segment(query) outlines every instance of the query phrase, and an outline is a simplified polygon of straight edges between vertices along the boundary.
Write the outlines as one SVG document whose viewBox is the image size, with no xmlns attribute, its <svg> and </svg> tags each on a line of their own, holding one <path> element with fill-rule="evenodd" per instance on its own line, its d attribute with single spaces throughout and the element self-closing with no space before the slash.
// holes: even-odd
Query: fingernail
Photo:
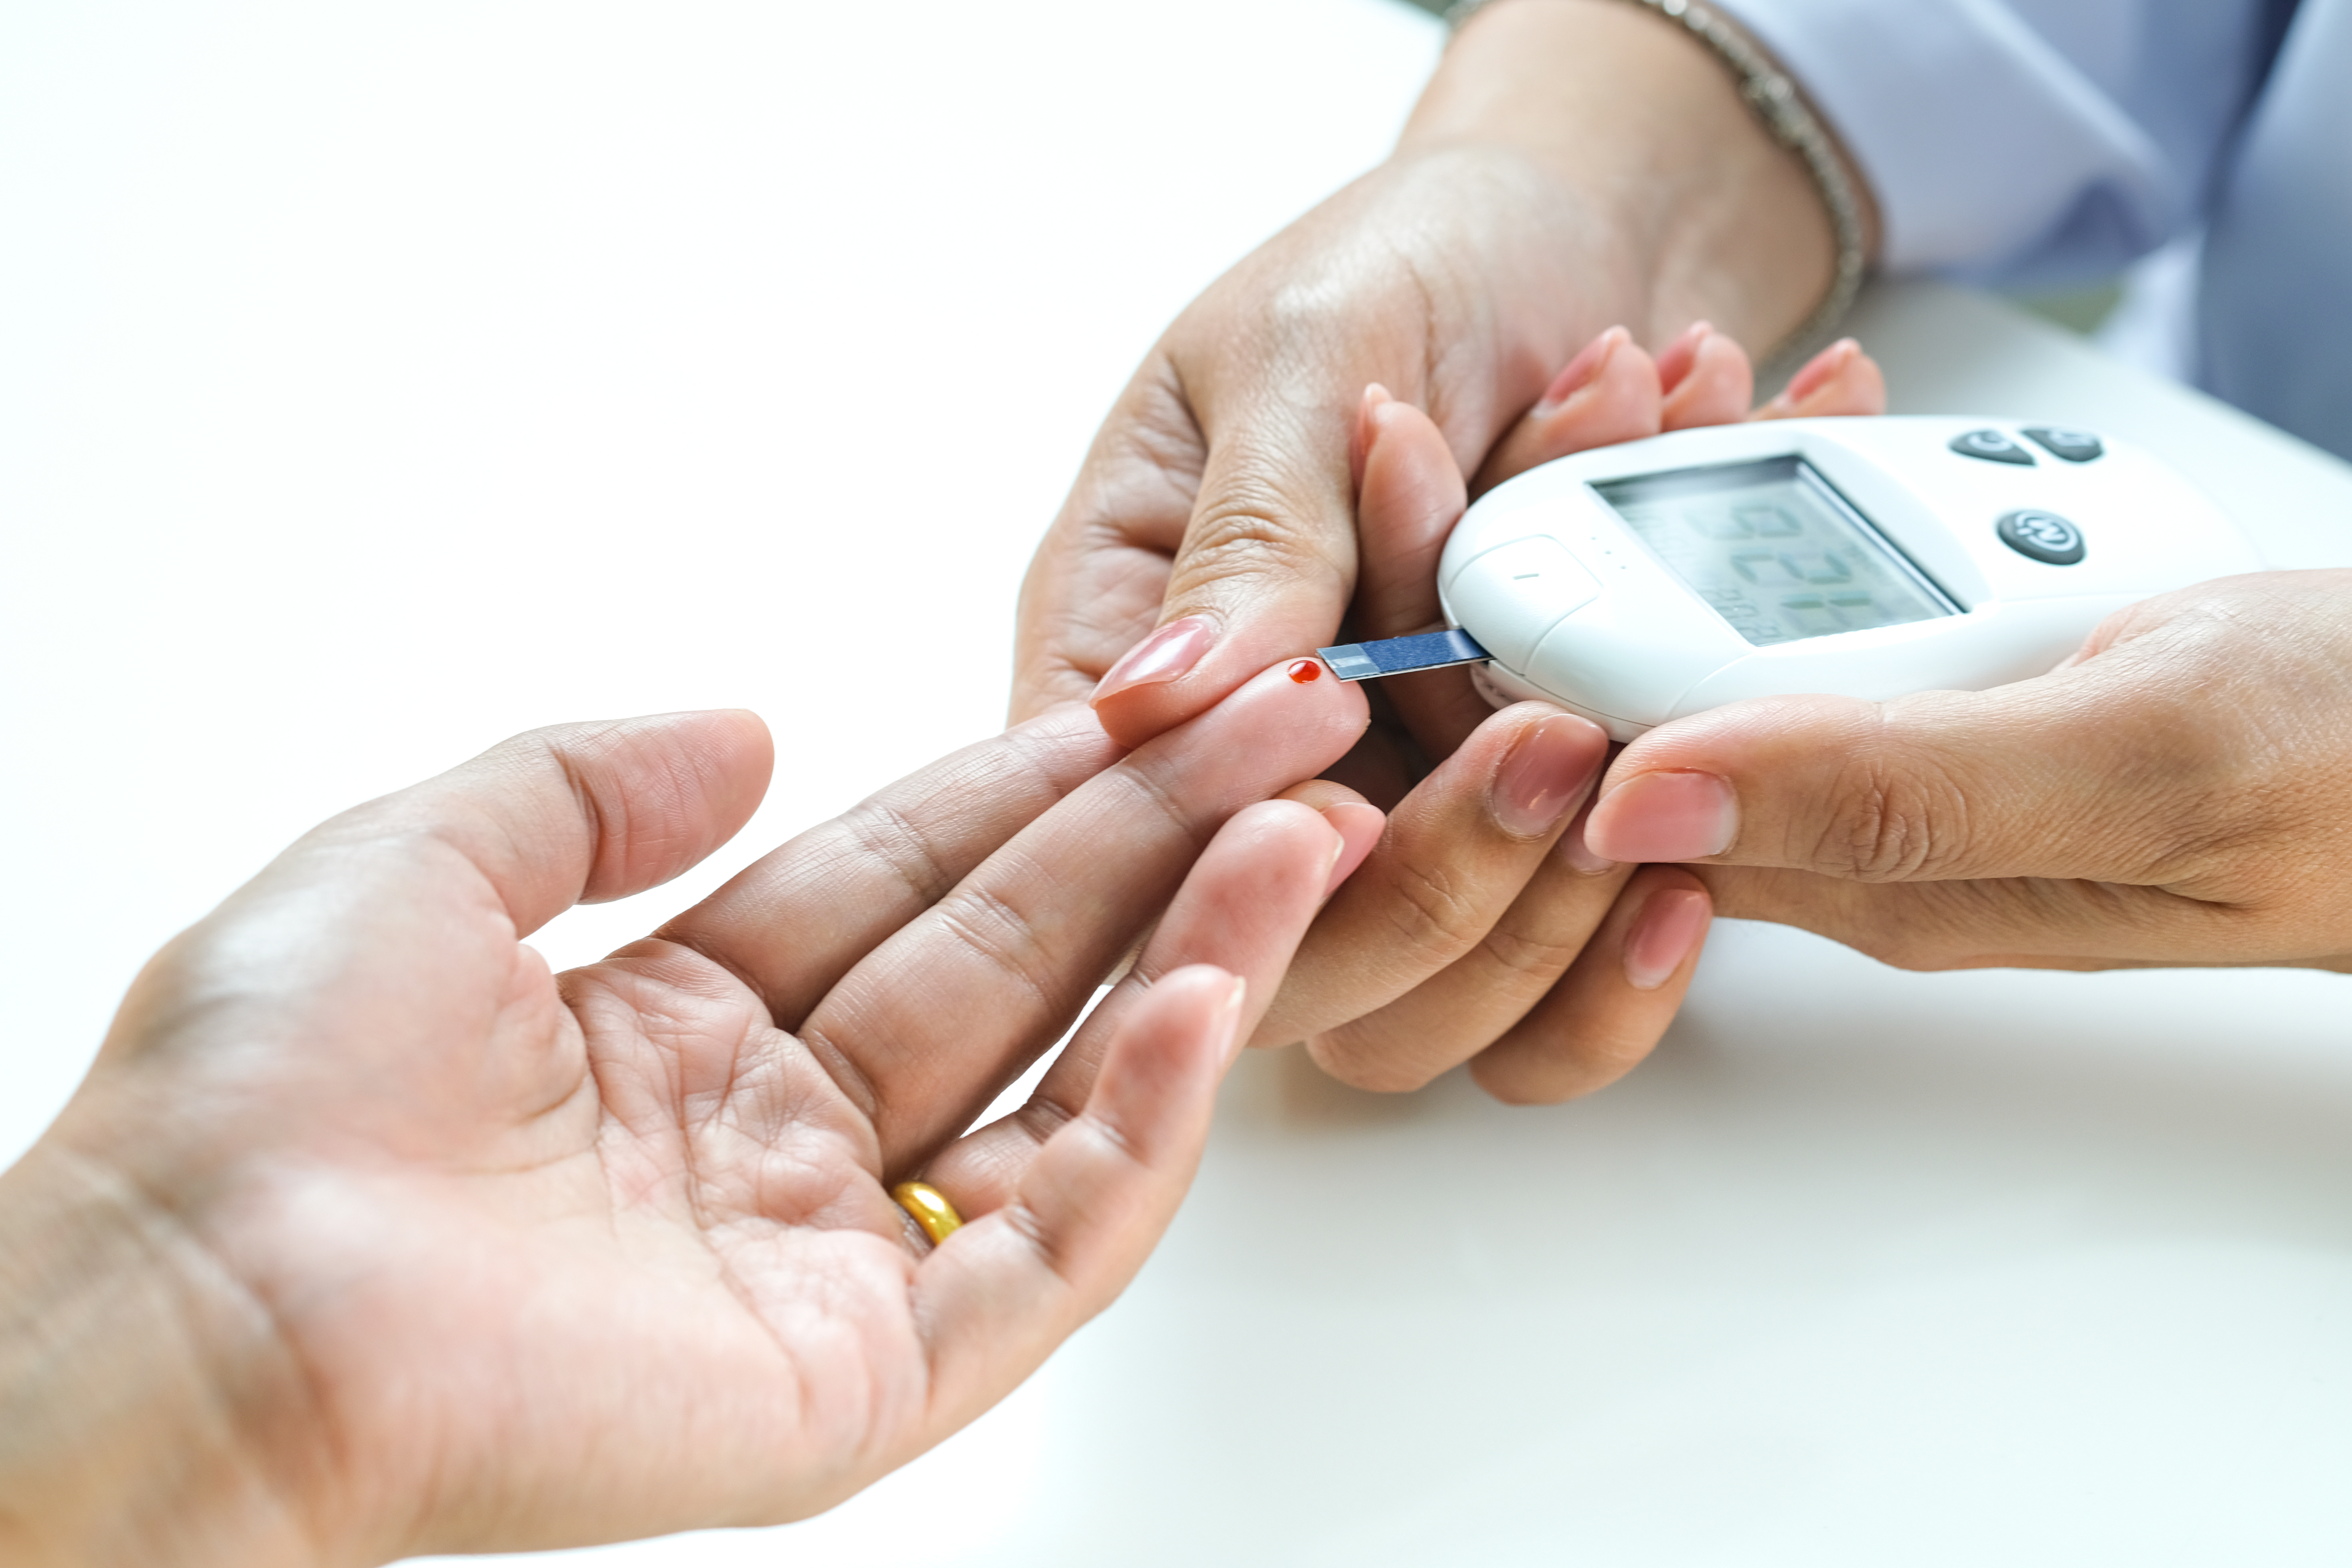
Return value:
<svg viewBox="0 0 2352 1568">
<path fill-rule="evenodd" d="M 1698 353 L 1706 339 L 1714 330 L 1711 323 L 1703 320 L 1690 324 L 1658 357 L 1657 365 L 1662 393 L 1671 394 L 1689 374 L 1695 367 Z"/>
<path fill-rule="evenodd" d="M 1538 403 L 1538 411 L 1548 411 L 1562 404 L 1598 377 L 1619 345 L 1630 340 L 1630 332 L 1621 325 L 1608 329 L 1582 349 L 1556 377 Z"/>
<path fill-rule="evenodd" d="M 1134 687 L 1173 681 L 1189 672 L 1205 654 L 1213 639 L 1212 625 L 1202 616 L 1187 616 L 1162 626 L 1122 656 L 1102 678 L 1088 700 L 1093 704 Z"/>
<path fill-rule="evenodd" d="M 1247 993 L 1246 980 L 1236 974 L 1220 1012 L 1215 1026 L 1221 1037 L 1220 1058 L 1229 1065 L 1237 1054 L 1241 1044 L 1239 1026 Z"/>
<path fill-rule="evenodd" d="M 1352 483 L 1360 490 L 1363 481 L 1370 447 L 1373 443 L 1373 415 L 1379 407 L 1394 400 L 1392 395 L 1380 383 L 1370 383 L 1365 389 L 1350 432 L 1349 458 Z"/>
<path fill-rule="evenodd" d="M 1623 965 L 1626 980 L 1634 990 L 1655 991 L 1675 974 L 1703 938 L 1710 920 L 1709 900 L 1705 893 L 1690 889 L 1668 889 L 1652 895 L 1636 917 L 1624 941 Z"/>
<path fill-rule="evenodd" d="M 1586 829 L 1594 804 L 1589 797 L 1580 807 L 1556 846 L 1556 851 L 1578 872 L 1587 875 L 1600 875 L 1615 869 L 1620 863 L 1600 855 L 1591 849 L 1586 840 Z"/>
<path fill-rule="evenodd" d="M 1737 797 L 1727 780 L 1702 772 L 1665 771 L 1641 774 L 1609 793 L 1601 806 L 1603 817 L 1600 837 L 1610 854 L 1622 862 L 1671 862 L 1689 860 L 1718 854 L 1729 847 L 1738 832 Z"/>
<path fill-rule="evenodd" d="M 1858 340 L 1849 337 L 1838 341 L 1819 353 L 1796 373 L 1780 396 L 1790 405 L 1800 403 L 1831 381 L 1859 351 Z"/>
<path fill-rule="evenodd" d="M 1490 789 L 1490 810 L 1505 832 L 1522 837 L 1538 837 L 1553 828 L 1593 780 L 1605 755 L 1606 741 L 1595 725 L 1570 715 L 1560 714 L 1538 721 L 1523 732 L 1496 771 Z"/>
<path fill-rule="evenodd" d="M 1385 826 L 1385 816 L 1376 807 L 1362 802 L 1342 801 L 1324 808 L 1323 815 L 1342 838 L 1328 873 L 1323 897 L 1328 899 L 1360 865 L 1374 847 Z M 1347 824 L 1355 824 L 1352 831 Z"/>
</svg>

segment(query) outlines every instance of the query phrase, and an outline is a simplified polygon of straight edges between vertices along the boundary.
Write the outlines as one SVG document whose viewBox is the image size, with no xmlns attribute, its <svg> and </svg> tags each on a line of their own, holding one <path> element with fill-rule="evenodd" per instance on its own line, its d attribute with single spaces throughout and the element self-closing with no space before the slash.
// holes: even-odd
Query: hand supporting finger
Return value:
<svg viewBox="0 0 2352 1568">
<path fill-rule="evenodd" d="M 1524 703 L 1497 713 L 1401 803 L 1381 844 L 1319 915 L 1285 985 L 1253 1038 L 1259 1044 L 1279 1044 L 1317 1036 L 1390 1003 L 1462 958 L 1485 937 L 1536 871 L 1586 794 L 1606 756 L 1607 737 L 1597 726 L 1539 703 Z"/>
<path fill-rule="evenodd" d="M 1650 1053 L 1679 1009 L 1696 971 L 1712 910 L 1702 883 L 1687 869 L 1654 866 L 1640 868 L 1569 970 L 1538 1005 L 1471 1062 L 1473 1079 L 1496 1098 L 1513 1104 L 1554 1103 L 1594 1091 L 1617 1080 Z"/>
<path fill-rule="evenodd" d="M 1635 868 L 1601 860 L 1584 848 L 1573 823 L 1481 937 L 1462 955 L 1387 1004 L 1307 1037 L 1308 1053 L 1327 1072 L 1358 1088 L 1388 1092 L 1411 1090 L 1486 1049 L 1551 994 L 1594 939 Z"/>
</svg>

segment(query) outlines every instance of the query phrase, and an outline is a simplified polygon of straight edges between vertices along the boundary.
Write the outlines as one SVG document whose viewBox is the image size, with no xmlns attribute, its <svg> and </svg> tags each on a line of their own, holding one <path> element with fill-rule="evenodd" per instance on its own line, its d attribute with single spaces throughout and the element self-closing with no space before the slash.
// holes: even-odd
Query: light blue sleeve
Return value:
<svg viewBox="0 0 2352 1568">
<path fill-rule="evenodd" d="M 2199 221 L 2220 165 L 2268 67 L 2294 0 L 1722 0 L 1723 6 L 1776 53 L 1833 125 L 1875 191 L 1885 225 L 1884 264 L 1895 270 L 1937 269 L 1984 281 L 2053 285 L 2109 275 Z"/>
</svg>

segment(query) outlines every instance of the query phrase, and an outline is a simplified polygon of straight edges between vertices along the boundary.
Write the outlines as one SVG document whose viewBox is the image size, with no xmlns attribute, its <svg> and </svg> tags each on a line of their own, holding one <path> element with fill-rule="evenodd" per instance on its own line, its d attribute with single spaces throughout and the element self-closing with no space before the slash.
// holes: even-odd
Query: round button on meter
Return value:
<svg viewBox="0 0 2352 1568">
<path fill-rule="evenodd" d="M 2021 555 L 2047 564 L 2063 566 L 2077 564 L 2084 559 L 2086 549 L 2083 533 L 2074 523 L 2053 512 L 2037 509 L 2021 509 L 2003 514 L 1997 521 L 1996 531 L 2001 541 Z"/>
</svg>

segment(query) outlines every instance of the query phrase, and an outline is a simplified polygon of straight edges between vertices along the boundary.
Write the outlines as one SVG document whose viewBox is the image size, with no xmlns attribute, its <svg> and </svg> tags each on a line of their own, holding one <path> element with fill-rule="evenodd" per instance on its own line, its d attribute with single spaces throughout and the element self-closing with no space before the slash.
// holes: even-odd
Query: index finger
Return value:
<svg viewBox="0 0 2352 1568">
<path fill-rule="evenodd" d="M 1301 684 L 1277 667 L 1206 714 L 1099 773 L 1023 829 L 938 901 L 883 940 L 816 1004 L 797 1033 L 875 1128 L 885 1169 L 893 1171 L 966 1127 L 994 1092 L 1065 1029 L 1096 986 L 1168 901 L 1202 848 L 1233 813 L 1318 771 L 1347 751 L 1367 721 L 1361 693 L 1325 677 Z M 750 1125 L 767 1125 L 791 1110 L 748 1101 L 737 1108 Z M 787 937 L 753 956 L 762 966 L 789 968 L 793 959 Z M 747 1076 L 743 1093 L 757 1096 L 764 1080 Z M 838 902 L 824 899 L 817 919 Z"/>
</svg>

